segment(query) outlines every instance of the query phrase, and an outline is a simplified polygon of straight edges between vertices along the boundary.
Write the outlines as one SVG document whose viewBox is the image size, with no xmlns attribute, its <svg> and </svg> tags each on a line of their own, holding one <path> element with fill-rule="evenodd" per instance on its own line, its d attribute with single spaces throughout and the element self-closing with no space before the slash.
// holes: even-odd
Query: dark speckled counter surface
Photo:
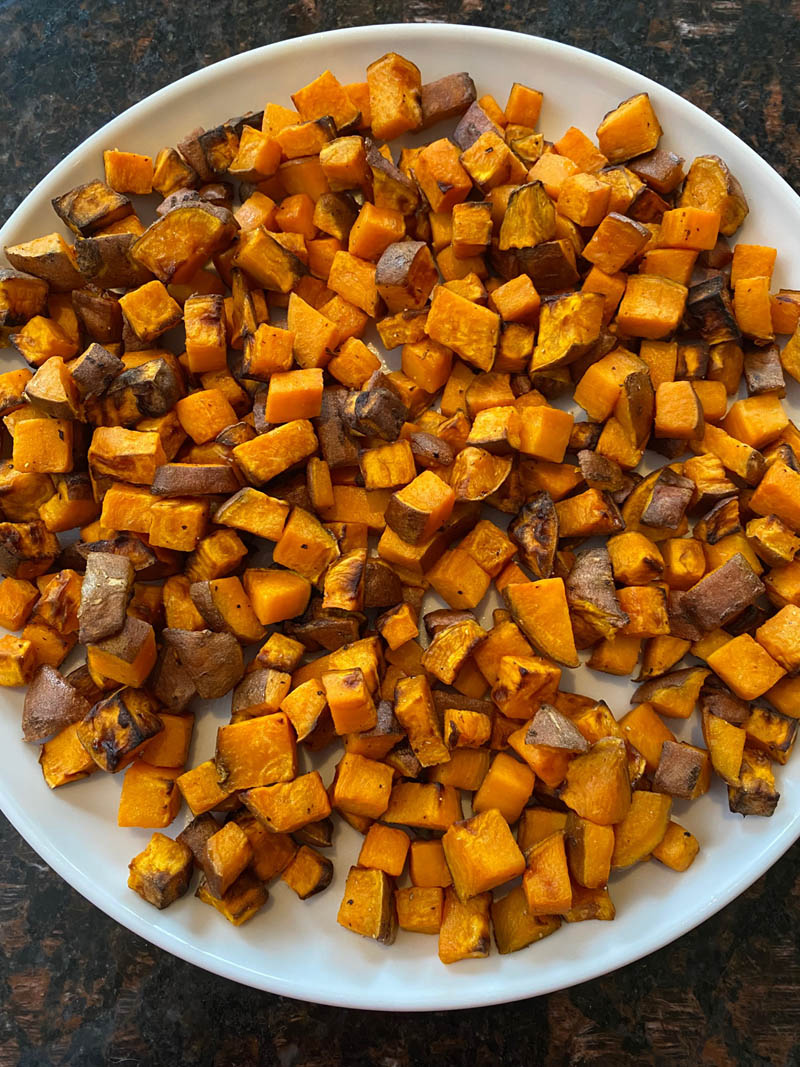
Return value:
<svg viewBox="0 0 800 1067">
<path fill-rule="evenodd" d="M 774 1065 L 800 1064 L 800 851 L 796 846 L 744 895 L 701 927 L 648 958 L 611 975 L 551 996 L 493 1008 L 422 1015 L 378 1015 L 317 1006 L 269 996 L 204 973 L 168 955 L 117 925 L 61 882 L 0 816 L 0 1067 L 56 1065 L 212 1064 L 216 1067 L 399 1067 L 433 1063 L 474 1067 L 559 1064 Z M 0 218 L 4 219 L 59 159 L 115 114 L 171 81 L 209 63 L 262 44 L 337 27 L 399 21 L 454 21 L 514 29 L 563 41 L 620 61 L 676 90 L 719 119 L 762 154 L 796 189 L 800 187 L 800 10 L 798 0 L 612 0 L 485 0 L 299 0 L 268 4 L 254 0 L 59 0 L 4 0 L 0 5 L 0 134 L 4 164 L 0 172 Z"/>
</svg>

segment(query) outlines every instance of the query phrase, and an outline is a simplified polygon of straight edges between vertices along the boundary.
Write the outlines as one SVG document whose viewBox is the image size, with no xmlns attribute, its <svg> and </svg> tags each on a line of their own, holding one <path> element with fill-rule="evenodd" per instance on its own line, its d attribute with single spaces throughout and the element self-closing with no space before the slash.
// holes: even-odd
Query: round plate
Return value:
<svg viewBox="0 0 800 1067">
<path fill-rule="evenodd" d="M 401 932 L 390 948 L 356 936 L 335 923 L 347 870 L 355 862 L 361 838 L 345 824 L 337 827 L 333 884 L 322 894 L 303 903 L 280 881 L 271 888 L 269 903 L 252 921 L 237 929 L 189 894 L 161 913 L 126 888 L 127 862 L 145 846 L 151 832 L 117 829 L 115 816 L 122 776 L 102 775 L 50 792 L 36 764 L 38 748 L 18 739 L 22 692 L 5 690 L 0 695 L 0 806 L 17 829 L 48 864 L 85 897 L 135 933 L 194 964 L 228 978 L 285 996 L 350 1007 L 390 1010 L 455 1009 L 519 999 L 567 987 L 615 969 L 665 945 L 704 920 L 744 890 L 784 852 L 800 833 L 800 774 L 797 765 L 777 769 L 782 799 L 772 819 L 730 815 L 722 782 L 716 780 L 709 794 L 691 805 L 677 800 L 673 814 L 700 838 L 701 852 L 688 872 L 677 875 L 653 860 L 612 879 L 611 891 L 617 910 L 617 921 L 569 925 L 524 952 L 444 966 L 438 961 L 435 938 Z M 798 284 L 789 267 L 800 262 L 800 227 L 786 224 L 798 215 L 798 197 L 764 161 L 717 122 L 670 91 L 614 63 L 561 44 L 504 31 L 434 24 L 354 28 L 275 44 L 220 62 L 161 90 L 115 119 L 70 154 L 26 199 L 0 233 L 3 246 L 32 238 L 57 228 L 49 199 L 102 173 L 102 150 L 115 147 L 152 154 L 200 124 L 207 127 L 272 100 L 289 105 L 289 94 L 329 67 L 344 82 L 362 80 L 367 63 L 394 49 L 417 63 L 425 81 L 468 69 L 481 93 L 492 92 L 502 104 L 515 79 L 545 92 L 541 128 L 547 138 L 556 138 L 572 123 L 592 135 L 603 114 L 634 93 L 648 91 L 666 134 L 661 144 L 688 159 L 707 152 L 722 155 L 741 182 L 752 208 L 741 238 L 780 248 L 774 288 Z M 581 668 L 565 684 L 607 701 L 618 716 L 628 709 L 632 684 Z M 216 727 L 228 719 L 229 701 L 200 713 L 189 765 L 211 756 Z M 186 820 L 185 809 L 170 832 L 177 832 Z"/>
</svg>

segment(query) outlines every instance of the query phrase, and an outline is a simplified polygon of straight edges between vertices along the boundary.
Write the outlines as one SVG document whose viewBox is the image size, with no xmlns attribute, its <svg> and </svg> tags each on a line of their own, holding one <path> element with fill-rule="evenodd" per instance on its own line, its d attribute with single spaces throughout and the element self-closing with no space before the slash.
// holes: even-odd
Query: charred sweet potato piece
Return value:
<svg viewBox="0 0 800 1067">
<path fill-rule="evenodd" d="M 692 206 L 707 210 L 718 211 L 720 215 L 719 233 L 730 237 L 740 226 L 750 211 L 740 184 L 732 174 L 722 159 L 714 155 L 696 157 L 689 170 L 679 202 L 681 206 Z"/>
<path fill-rule="evenodd" d="M 737 785 L 729 785 L 728 790 L 729 807 L 731 811 L 744 815 L 758 815 L 767 817 L 772 815 L 781 795 L 775 790 L 775 780 L 768 757 L 760 751 L 745 747 Z"/>
<path fill-rule="evenodd" d="M 114 774 L 128 765 L 149 740 L 162 729 L 162 722 L 155 713 L 155 703 L 144 690 L 124 687 L 106 699 L 97 703 L 77 726 L 78 739 L 100 768 Z"/>
<path fill-rule="evenodd" d="M 160 909 L 167 907 L 188 890 L 192 869 L 192 852 L 186 844 L 178 840 L 173 840 L 163 834 L 155 832 L 144 850 L 132 859 L 129 866 L 128 886 L 149 903 Z"/>
<path fill-rule="evenodd" d="M 611 557 L 606 547 L 586 549 L 578 553 L 565 583 L 566 594 L 570 612 L 600 636 L 610 638 L 630 620 L 621 606 L 615 591 Z"/>
<path fill-rule="evenodd" d="M 478 644 L 485 638 L 485 631 L 473 620 L 467 619 L 453 624 L 437 632 L 422 657 L 422 666 L 445 684 L 452 684 L 462 666 Z"/>
<path fill-rule="evenodd" d="M 541 491 L 532 495 L 521 510 L 509 525 L 509 534 L 512 540 L 519 548 L 523 560 L 537 578 L 549 578 L 552 573 L 559 532 L 557 513 L 549 493 Z"/>
<path fill-rule="evenodd" d="M 40 520 L 28 522 L 0 522 L 0 573 L 20 579 L 31 579 L 46 572 L 51 566 L 59 552 L 58 541 Z"/>
</svg>

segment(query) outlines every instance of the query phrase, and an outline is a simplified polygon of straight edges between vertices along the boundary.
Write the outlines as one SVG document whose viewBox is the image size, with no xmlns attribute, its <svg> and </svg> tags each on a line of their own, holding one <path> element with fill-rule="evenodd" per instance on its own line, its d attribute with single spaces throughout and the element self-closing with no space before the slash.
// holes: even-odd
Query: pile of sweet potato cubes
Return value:
<svg viewBox="0 0 800 1067">
<path fill-rule="evenodd" d="M 197 895 L 237 925 L 257 913 L 278 876 L 303 899 L 329 886 L 334 811 L 365 837 L 345 884 L 338 919 L 345 928 L 386 943 L 401 929 L 436 934 L 443 963 L 480 956 L 519 950 L 571 921 L 615 918 L 607 886 L 611 872 L 651 858 L 678 872 L 690 866 L 700 845 L 671 815 L 673 798 L 696 799 L 720 776 L 733 812 L 770 816 L 779 798 L 772 767 L 789 759 L 800 711 L 800 433 L 784 411 L 785 373 L 800 379 L 800 292 L 770 290 L 777 249 L 734 241 L 749 209 L 741 187 L 718 156 L 685 160 L 659 146 L 662 130 L 647 93 L 631 97 L 603 118 L 593 138 L 573 126 L 552 144 L 537 131 L 543 93 L 515 82 L 503 107 L 462 72 L 426 84 L 414 63 L 392 52 L 367 66 L 366 81 L 344 85 L 328 70 L 280 104 L 190 134 L 153 158 L 115 149 L 104 153 L 105 175 L 52 201 L 65 230 L 5 249 L 10 268 L 0 270 L 0 326 L 29 366 L 0 374 L 0 407 L 10 446 L 0 472 L 0 623 L 0 683 L 27 687 L 22 726 L 51 789 L 98 772 L 124 772 L 118 824 L 165 830 L 185 803 L 193 819 L 173 839 L 158 831 L 130 865 L 129 886 L 160 909 L 184 894 L 199 867 Z M 586 649 L 589 670 L 637 678 L 628 712 L 579 694 L 569 675 Z M 197 702 L 231 694 L 231 715 L 204 762 L 186 767 Z M 342 747 L 332 782 L 298 771 L 298 745 L 312 754 Z M 676 740 L 668 722 L 690 718 L 699 704 L 706 748 Z M 427 145 L 393 151 L 387 141 L 435 126 Z M 401 350 L 401 369 L 389 372 L 366 331 L 375 329 L 385 350 Z M 129 197 L 161 195 L 147 227 Z M 59 670 L 78 641 L 87 647 L 84 665 Z M 421 615 L 428 590 L 448 606 Z M 487 618 L 492 586 L 506 605 Z"/>
</svg>

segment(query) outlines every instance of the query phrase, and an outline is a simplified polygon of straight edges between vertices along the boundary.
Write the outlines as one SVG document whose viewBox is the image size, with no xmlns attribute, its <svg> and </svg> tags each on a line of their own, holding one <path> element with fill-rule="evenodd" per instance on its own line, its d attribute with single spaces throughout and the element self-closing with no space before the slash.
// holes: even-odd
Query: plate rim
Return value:
<svg viewBox="0 0 800 1067">
<path fill-rule="evenodd" d="M 0 781 L 0 808 L 11 824 L 41 859 L 85 899 L 131 932 L 185 962 L 232 981 L 281 996 L 325 1005 L 375 1011 L 402 1011 L 457 1010 L 513 1002 L 547 994 L 597 979 L 670 945 L 727 906 L 784 855 L 800 835 L 800 810 L 783 829 L 771 836 L 746 872 L 731 881 L 722 893 L 714 894 L 692 913 L 653 928 L 659 932 L 641 935 L 639 947 L 631 954 L 621 939 L 614 951 L 598 958 L 586 957 L 581 977 L 568 985 L 559 980 L 539 982 L 534 992 L 524 990 L 519 998 L 505 989 L 497 994 L 467 991 L 455 1001 L 452 993 L 404 991 L 400 1002 L 372 1004 L 354 1001 L 350 994 L 315 993 L 311 984 L 253 970 L 244 963 L 234 963 L 156 925 L 127 906 L 121 894 L 119 898 L 96 886 L 88 875 L 50 841 L 15 796 L 5 792 Z M 766 181 L 776 184 L 800 206 L 800 195 L 758 152 L 711 115 L 675 91 L 627 66 L 573 45 L 517 31 L 491 27 L 425 21 L 352 26 L 303 35 L 249 49 L 217 61 L 172 81 L 127 107 L 77 145 L 35 184 L 0 229 L 0 243 L 4 243 L 26 213 L 30 201 L 49 194 L 49 186 L 59 184 L 76 160 L 83 160 L 137 112 L 156 107 L 177 91 L 213 80 L 219 68 L 233 66 L 244 59 L 278 56 L 311 42 L 341 40 L 370 42 L 391 33 L 488 39 L 513 41 L 598 67 L 598 74 L 612 73 L 628 82 L 633 75 L 645 90 L 677 100 L 682 108 L 690 108 L 699 124 L 710 125 L 717 138 L 750 156 Z"/>
</svg>

